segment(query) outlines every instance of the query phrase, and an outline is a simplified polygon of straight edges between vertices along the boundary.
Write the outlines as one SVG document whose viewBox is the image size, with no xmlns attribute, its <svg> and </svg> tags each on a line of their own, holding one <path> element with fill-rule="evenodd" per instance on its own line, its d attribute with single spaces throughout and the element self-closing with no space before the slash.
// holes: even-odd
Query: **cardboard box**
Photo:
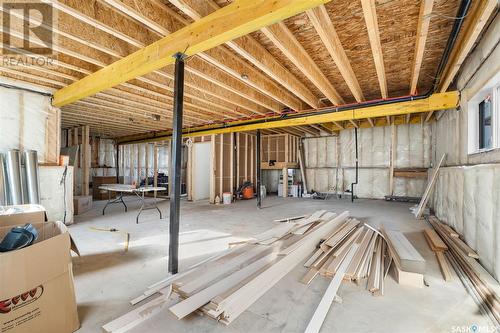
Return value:
<svg viewBox="0 0 500 333">
<path fill-rule="evenodd" d="M 74 215 L 77 215 L 82 214 L 92 209 L 92 196 L 75 196 L 73 197 L 74 209 Z"/>
<path fill-rule="evenodd" d="M 76 331 L 80 326 L 78 316 L 74 289 L 70 248 L 71 240 L 66 226 L 61 222 L 47 222 L 34 224 L 39 232 L 39 237 L 35 244 L 19 250 L 4 253 L 0 253 L 0 332 L 16 333 L 37 332 L 47 332 L 68 333 Z M 0 227 L 0 239 L 4 236 L 12 227 Z"/>
<path fill-rule="evenodd" d="M 27 223 L 42 223 L 47 221 L 45 208 L 40 205 L 29 204 L 25 205 L 0 206 L 0 227 L 8 226 L 23 225 Z"/>
<path fill-rule="evenodd" d="M 94 201 L 95 200 L 105 200 L 112 199 L 116 198 L 116 192 L 112 192 L 108 193 L 108 191 L 102 190 L 99 189 L 99 186 L 105 184 L 116 184 L 116 177 L 114 176 L 94 176 L 92 180 L 92 184 L 93 192 L 92 192 Z"/>
</svg>

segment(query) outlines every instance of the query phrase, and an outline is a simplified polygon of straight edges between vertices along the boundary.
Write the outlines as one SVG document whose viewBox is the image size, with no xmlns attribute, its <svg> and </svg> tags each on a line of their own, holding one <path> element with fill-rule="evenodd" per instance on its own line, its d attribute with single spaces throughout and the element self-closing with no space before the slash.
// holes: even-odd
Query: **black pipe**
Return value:
<svg viewBox="0 0 500 333">
<path fill-rule="evenodd" d="M 358 183 L 358 171 L 359 167 L 358 162 L 358 128 L 356 127 L 354 128 L 355 138 L 355 182 L 351 183 L 351 202 L 354 202 L 354 185 L 357 185 Z"/>
<path fill-rule="evenodd" d="M 256 182 L 257 202 L 257 206 L 260 210 L 261 206 L 261 199 L 262 201 L 261 194 L 261 166 L 260 159 L 261 139 L 261 133 L 259 129 L 257 130 L 256 149 Z"/>
<path fill-rule="evenodd" d="M 434 83 L 427 93 L 413 96 L 408 96 L 372 101 L 358 103 L 354 105 L 347 105 L 325 108 L 319 111 L 311 110 L 312 111 L 298 114 L 282 115 L 280 117 L 271 119 L 261 119 L 244 123 L 244 125 L 248 125 L 265 123 L 269 123 L 286 119 L 290 119 L 301 118 L 313 115 L 319 115 L 332 113 L 349 110 L 355 110 L 363 107 L 385 105 L 401 102 L 413 101 L 427 98 L 435 92 L 444 68 L 453 49 L 464 20 L 470 7 L 471 0 L 462 0 L 451 32 L 434 78 Z M 215 127 L 211 129 L 222 129 L 240 126 L 242 124 L 223 124 L 219 127 Z M 204 129 L 188 132 L 191 134 L 201 133 L 207 130 Z M 134 143 L 138 140 L 132 140 L 123 143 Z M 154 134 L 152 138 L 157 138 Z"/>
<path fill-rule="evenodd" d="M 181 181 L 182 125 L 183 113 L 184 74 L 184 61 L 185 55 L 178 52 L 175 56 L 175 71 L 173 121 L 172 150 L 172 169 L 169 173 L 169 186 L 171 186 L 170 207 L 169 233 L 170 237 L 169 248 L 168 271 L 172 274 L 176 274 L 178 270 L 179 227 L 180 207 Z"/>
<path fill-rule="evenodd" d="M 446 46 L 437 69 L 433 84 L 429 92 L 435 92 L 439 83 L 441 79 L 442 72 L 443 72 L 453 49 L 464 20 L 468 13 L 471 4 L 471 0 L 463 0 L 460 5 L 459 9 L 458 9 L 452 30 L 448 38 Z"/>
</svg>

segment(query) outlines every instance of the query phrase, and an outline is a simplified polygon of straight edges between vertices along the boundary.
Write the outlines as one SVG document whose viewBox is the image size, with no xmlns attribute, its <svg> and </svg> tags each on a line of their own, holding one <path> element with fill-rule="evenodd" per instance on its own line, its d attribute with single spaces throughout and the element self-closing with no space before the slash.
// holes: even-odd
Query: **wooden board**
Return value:
<svg viewBox="0 0 500 333">
<path fill-rule="evenodd" d="M 341 264 L 338 270 L 327 289 L 313 315 L 308 325 L 305 330 L 305 333 L 317 333 L 319 332 L 334 299 L 337 294 L 339 288 L 342 281 L 344 277 L 345 272 L 350 264 L 353 257 L 358 249 L 358 244 L 354 244 L 349 250 Z"/>
<path fill-rule="evenodd" d="M 386 230 L 387 240 L 391 243 L 392 247 L 395 251 L 395 255 L 397 255 L 401 270 L 408 272 L 420 273 L 421 274 L 425 273 L 425 260 L 418 252 L 403 234 L 399 231 L 391 230 Z"/>
<path fill-rule="evenodd" d="M 446 157 L 446 153 L 442 155 L 442 156 L 432 175 L 432 176 L 428 184 L 420 202 L 416 210 L 415 211 L 415 216 L 417 219 L 421 219 L 426 205 L 429 199 L 435 184 L 440 168 L 444 161 Z"/>
<path fill-rule="evenodd" d="M 444 251 L 449 249 L 446 245 L 435 231 L 436 230 L 427 228 L 424 230 L 424 234 L 429 245 L 433 251 Z"/>
<path fill-rule="evenodd" d="M 436 257 L 438 261 L 444 280 L 448 282 L 452 280 L 452 274 L 447 260 L 443 252 L 436 252 Z"/>
</svg>

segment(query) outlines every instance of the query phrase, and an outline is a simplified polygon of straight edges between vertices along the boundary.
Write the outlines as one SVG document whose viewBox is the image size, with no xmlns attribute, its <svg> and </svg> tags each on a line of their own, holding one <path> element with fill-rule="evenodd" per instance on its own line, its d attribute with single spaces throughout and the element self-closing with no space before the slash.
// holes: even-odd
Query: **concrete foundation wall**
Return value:
<svg viewBox="0 0 500 333">
<path fill-rule="evenodd" d="M 480 42 L 466 60 L 459 73 L 457 80 L 457 87 L 461 94 L 460 109 L 443 111 L 438 116 L 438 121 L 434 122 L 432 127 L 433 147 L 432 157 L 435 162 L 446 152 L 445 167 L 441 169 L 433 196 L 430 204 L 439 218 L 453 227 L 462 234 L 469 245 L 478 252 L 481 264 L 498 279 L 500 278 L 500 246 L 499 242 L 500 204 L 500 149 L 495 149 L 479 153 L 469 154 L 468 143 L 473 134 L 468 133 L 468 102 L 490 81 L 500 72 L 500 49 L 498 45 L 500 34 L 500 19 L 498 16 L 492 23 L 484 34 Z"/>
</svg>

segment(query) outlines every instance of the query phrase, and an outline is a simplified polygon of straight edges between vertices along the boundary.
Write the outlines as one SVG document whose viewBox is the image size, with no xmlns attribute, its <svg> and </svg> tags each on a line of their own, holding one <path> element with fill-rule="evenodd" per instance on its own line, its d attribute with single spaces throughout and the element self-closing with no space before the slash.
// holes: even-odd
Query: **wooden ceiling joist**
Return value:
<svg viewBox="0 0 500 333">
<path fill-rule="evenodd" d="M 417 37 L 415 49 L 415 53 L 413 63 L 412 74 L 410 88 L 410 94 L 414 95 L 417 94 L 417 88 L 420 71 L 422 64 L 429 28 L 434 0 L 422 0 L 421 2 L 417 30 Z"/>
<path fill-rule="evenodd" d="M 249 35 L 232 40 L 226 43 L 231 49 L 254 65 L 306 103 L 313 108 L 319 108 L 319 103 L 318 98 L 301 82 L 294 76 L 275 58 L 260 44 L 253 38 Z M 219 9 L 219 6 L 212 0 L 198 1 L 200 0 L 170 0 L 170 2 L 185 14 L 195 21 L 212 13 Z M 290 106 L 286 103 L 282 102 L 284 104 Z"/>
<path fill-rule="evenodd" d="M 377 17 L 376 10 L 376 4 L 375 0 L 361 0 L 364 16 L 368 33 L 375 66 L 379 83 L 382 98 L 388 98 L 387 82 L 384 62 Z"/>
<path fill-rule="evenodd" d="M 438 91 L 445 92 L 449 87 L 456 74 L 474 45 L 488 20 L 498 5 L 498 1 L 494 0 L 483 0 L 479 1 L 474 1 L 467 15 L 469 20 L 465 27 L 464 31 L 460 33 L 460 37 L 453 50 L 442 76 L 439 84 Z"/>
<path fill-rule="evenodd" d="M 223 8 L 200 20 L 159 40 L 79 81 L 54 93 L 54 106 L 63 106 L 106 89 L 110 88 L 132 79 L 174 63 L 174 54 L 181 52 L 188 56 L 194 55 L 256 30 L 274 22 L 285 19 L 293 15 L 326 2 L 326 0 L 298 0 L 294 1 L 278 0 L 272 2 L 260 0 L 241 0 Z"/>
<path fill-rule="evenodd" d="M 339 38 L 328 13 L 325 7 L 322 5 L 316 8 L 311 9 L 306 12 L 309 18 L 329 53 L 343 77 L 350 90 L 357 102 L 365 101 L 364 96 L 346 53 Z"/>
<path fill-rule="evenodd" d="M 218 47 L 199 54 L 201 58 L 246 84 L 256 89 L 262 93 L 295 110 L 299 110 L 303 108 L 301 101 L 292 94 L 279 86 L 266 76 L 247 64 L 243 61 L 239 60 L 237 56 L 227 50 L 223 47 Z M 134 18 L 150 29 L 157 31 L 161 36 L 165 36 L 182 28 L 189 24 L 189 23 L 166 6 L 158 6 L 159 3 L 147 1 L 138 2 L 131 0 L 104 0 L 109 4 L 121 12 Z M 276 112 L 279 111 L 279 107 L 273 104 L 270 109 Z M 190 61 L 188 68 L 193 65 Z"/>
<path fill-rule="evenodd" d="M 319 89 L 332 104 L 337 105 L 345 103 L 343 99 L 314 61 L 283 22 L 279 22 L 271 26 L 260 29 L 286 57 L 292 61 L 295 66 Z"/>
</svg>

